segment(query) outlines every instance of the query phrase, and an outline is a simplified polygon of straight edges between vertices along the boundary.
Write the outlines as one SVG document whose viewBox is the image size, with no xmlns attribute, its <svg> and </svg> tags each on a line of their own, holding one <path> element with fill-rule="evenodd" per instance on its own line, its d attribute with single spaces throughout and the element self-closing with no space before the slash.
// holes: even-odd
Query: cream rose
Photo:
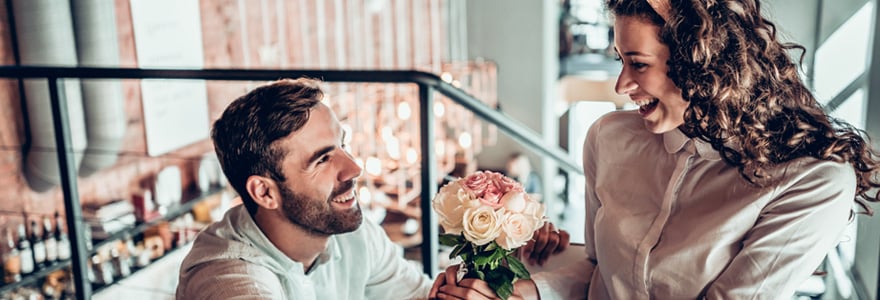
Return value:
<svg viewBox="0 0 880 300">
<path fill-rule="evenodd" d="M 460 234 L 463 229 L 463 218 L 465 210 L 469 205 L 466 204 L 472 201 L 468 197 L 468 193 L 463 191 L 458 181 L 454 181 L 441 188 L 435 197 L 432 201 L 432 206 L 439 217 L 439 222 L 446 233 L 453 234 Z"/>
<path fill-rule="evenodd" d="M 541 203 L 533 200 L 529 200 L 525 202 L 525 206 L 521 213 L 526 216 L 530 216 L 535 224 L 535 229 L 539 228 L 543 226 L 545 221 L 544 209 L 544 205 Z"/>
<path fill-rule="evenodd" d="M 495 210 L 487 206 L 480 206 L 476 207 L 467 208 L 464 213 L 464 223 L 463 234 L 466 239 L 476 245 L 484 245 L 496 239 L 500 233 L 501 229 L 501 224 L 500 215 L 496 214 Z"/>
<path fill-rule="evenodd" d="M 525 193 L 521 192 L 512 191 L 505 194 L 500 201 L 503 205 L 506 210 L 514 213 L 518 213 L 522 212 L 525 208 L 527 200 L 526 199 Z"/>
<path fill-rule="evenodd" d="M 497 239 L 495 240 L 498 245 L 505 249 L 510 250 L 515 249 L 524 245 L 532 238 L 534 233 L 538 228 L 535 223 L 533 217 L 519 213 L 514 213 L 508 211 L 505 216 L 501 226 L 501 232 Z"/>
</svg>

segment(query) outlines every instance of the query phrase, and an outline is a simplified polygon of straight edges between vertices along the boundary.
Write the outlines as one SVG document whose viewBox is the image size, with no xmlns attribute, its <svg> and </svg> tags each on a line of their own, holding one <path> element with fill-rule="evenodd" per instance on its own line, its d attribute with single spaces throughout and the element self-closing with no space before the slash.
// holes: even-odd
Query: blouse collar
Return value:
<svg viewBox="0 0 880 300">
<path fill-rule="evenodd" d="M 664 146 L 667 152 L 671 154 L 674 154 L 684 150 L 692 154 L 694 153 L 694 147 L 699 156 L 708 160 L 721 160 L 720 153 L 714 149 L 712 147 L 709 143 L 698 138 L 688 138 L 683 132 L 678 129 L 676 129 L 663 133 Z M 695 145 L 691 147 L 686 147 L 690 144 Z"/>
</svg>

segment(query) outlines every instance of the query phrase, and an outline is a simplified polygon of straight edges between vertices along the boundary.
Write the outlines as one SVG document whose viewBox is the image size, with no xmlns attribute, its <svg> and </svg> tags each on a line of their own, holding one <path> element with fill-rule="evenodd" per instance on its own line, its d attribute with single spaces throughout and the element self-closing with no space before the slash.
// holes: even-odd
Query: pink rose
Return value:
<svg viewBox="0 0 880 300">
<path fill-rule="evenodd" d="M 509 192 L 523 192 L 523 186 L 511 178 L 500 173 L 488 171 L 479 171 L 462 179 L 462 186 L 484 205 L 497 209 L 504 205 L 503 196 Z"/>
<path fill-rule="evenodd" d="M 518 182 L 509 177 L 504 176 L 498 173 L 493 173 L 498 176 L 493 176 L 493 180 L 495 185 L 496 185 L 505 193 L 513 191 L 516 192 L 520 192 L 524 191 L 522 185 Z"/>
<path fill-rule="evenodd" d="M 482 197 L 487 185 L 490 180 L 489 176 L 487 172 L 478 171 L 464 178 L 462 186 L 471 192 L 472 192 L 475 197 L 480 198 Z"/>
<path fill-rule="evenodd" d="M 495 209 L 499 208 L 504 205 L 501 201 L 502 196 L 505 194 L 501 187 L 494 182 L 496 181 L 492 181 L 492 183 L 488 184 L 486 187 L 482 197 L 479 198 L 482 203 Z"/>
</svg>

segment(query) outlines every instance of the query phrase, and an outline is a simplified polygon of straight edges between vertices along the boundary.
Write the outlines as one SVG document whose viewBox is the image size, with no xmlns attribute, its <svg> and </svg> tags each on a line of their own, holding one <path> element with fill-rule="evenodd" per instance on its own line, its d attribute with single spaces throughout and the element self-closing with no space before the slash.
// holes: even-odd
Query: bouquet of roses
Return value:
<svg viewBox="0 0 880 300">
<path fill-rule="evenodd" d="M 530 199 L 518 182 L 499 173 L 484 171 L 480 171 L 449 183 L 442 187 L 431 203 L 445 232 L 439 238 L 441 244 L 454 247 L 449 258 L 461 257 L 462 261 L 459 267 L 458 280 L 465 278 L 478 278 L 487 282 L 499 297 L 506 299 L 513 293 L 513 282 L 518 279 L 529 279 L 529 272 L 522 263 L 513 254 L 517 249 L 531 240 L 535 231 L 543 226 L 545 221 L 543 205 L 537 201 Z"/>
</svg>

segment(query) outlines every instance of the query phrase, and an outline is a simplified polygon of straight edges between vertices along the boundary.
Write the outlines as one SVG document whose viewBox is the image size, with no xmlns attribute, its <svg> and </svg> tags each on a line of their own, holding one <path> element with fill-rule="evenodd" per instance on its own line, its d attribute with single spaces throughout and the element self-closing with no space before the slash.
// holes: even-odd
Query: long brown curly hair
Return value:
<svg viewBox="0 0 880 300">
<path fill-rule="evenodd" d="M 763 186 L 773 181 L 768 171 L 771 167 L 802 157 L 813 157 L 818 159 L 849 163 L 854 167 L 858 182 L 856 202 L 869 214 L 874 213 L 865 201 L 880 201 L 880 192 L 869 195 L 871 190 L 880 186 L 880 164 L 877 152 L 872 149 L 865 133 L 845 122 L 828 116 L 798 75 L 798 65 L 802 62 L 805 48 L 799 44 L 779 42 L 776 26 L 761 14 L 760 0 L 670 0 L 671 10 L 665 20 L 644 0 L 606 0 L 606 8 L 615 16 L 639 17 L 660 26 L 660 39 L 670 50 L 668 77 L 682 90 L 682 97 L 689 102 L 681 130 L 690 136 L 705 140 L 713 146 L 729 164 L 737 166 L 743 177 L 754 185 Z M 792 50 L 800 50 L 801 60 L 796 64 L 790 56 Z"/>
</svg>

